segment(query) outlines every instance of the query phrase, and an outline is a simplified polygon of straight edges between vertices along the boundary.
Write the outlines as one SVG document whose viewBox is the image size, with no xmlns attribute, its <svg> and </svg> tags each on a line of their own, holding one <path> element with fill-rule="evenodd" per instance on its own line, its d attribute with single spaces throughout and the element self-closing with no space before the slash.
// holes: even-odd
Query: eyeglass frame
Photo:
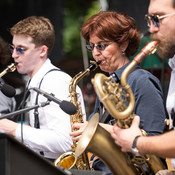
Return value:
<svg viewBox="0 0 175 175">
<path fill-rule="evenodd" d="M 162 16 L 154 14 L 150 15 L 152 14 L 147 14 L 145 15 L 145 19 L 147 22 L 147 26 L 150 27 L 151 25 L 151 21 L 155 27 L 160 27 L 160 20 L 167 17 L 174 15 L 175 15 L 175 13 L 171 13 L 171 14 L 162 15 Z M 152 18 L 155 17 L 157 18 L 157 22 Z"/>
<path fill-rule="evenodd" d="M 9 47 L 12 54 L 13 54 L 15 48 L 16 50 L 19 55 L 23 55 L 25 51 L 26 50 L 20 47 L 15 47 L 11 44 L 9 44 Z"/>
<path fill-rule="evenodd" d="M 90 43 L 92 44 L 87 44 L 86 47 L 87 50 L 91 52 L 92 52 L 95 46 L 97 50 L 99 51 L 103 51 L 107 48 L 106 47 L 110 45 L 112 43 L 107 44 L 103 44 L 99 43 L 100 44 L 96 44 Z M 92 47 L 92 49 L 91 49 L 87 47 Z M 107 42 L 111 42 L 109 41 L 104 41 Z M 102 47 L 100 50 L 101 45 Z"/>
</svg>

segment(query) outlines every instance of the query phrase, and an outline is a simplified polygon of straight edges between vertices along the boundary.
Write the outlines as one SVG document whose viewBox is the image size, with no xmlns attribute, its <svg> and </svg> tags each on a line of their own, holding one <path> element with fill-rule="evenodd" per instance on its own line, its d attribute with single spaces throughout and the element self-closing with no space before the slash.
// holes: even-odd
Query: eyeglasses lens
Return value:
<svg viewBox="0 0 175 175">
<path fill-rule="evenodd" d="M 14 49 L 12 45 L 9 44 L 9 47 L 12 54 L 14 50 Z"/>
<path fill-rule="evenodd" d="M 161 26 L 160 25 L 159 19 L 157 15 L 153 15 L 151 18 L 153 24 L 157 27 Z"/>
<path fill-rule="evenodd" d="M 86 45 L 86 47 L 88 51 L 92 51 L 94 47 L 94 45 Z"/>
<path fill-rule="evenodd" d="M 147 22 L 148 27 L 152 26 L 151 25 L 151 21 L 155 27 L 159 27 L 160 25 L 159 17 L 156 15 L 146 15 L 145 18 Z"/>
<path fill-rule="evenodd" d="M 104 50 L 106 46 L 102 44 L 100 44 L 96 46 L 97 49 L 101 51 L 103 51 Z"/>
<path fill-rule="evenodd" d="M 86 45 L 86 47 L 89 51 L 93 51 L 94 47 L 98 48 L 97 49 L 97 50 L 102 51 L 106 48 L 106 45 L 102 44 L 99 44 L 95 46 L 94 44 L 92 45 Z"/>
<path fill-rule="evenodd" d="M 19 54 L 24 54 L 24 50 L 22 48 L 18 47 L 16 49 Z"/>
<path fill-rule="evenodd" d="M 18 54 L 24 54 L 24 50 L 21 48 L 20 47 L 16 47 L 16 50 Z M 14 46 L 13 45 L 9 45 L 11 53 L 15 52 L 14 51 Z"/>
</svg>

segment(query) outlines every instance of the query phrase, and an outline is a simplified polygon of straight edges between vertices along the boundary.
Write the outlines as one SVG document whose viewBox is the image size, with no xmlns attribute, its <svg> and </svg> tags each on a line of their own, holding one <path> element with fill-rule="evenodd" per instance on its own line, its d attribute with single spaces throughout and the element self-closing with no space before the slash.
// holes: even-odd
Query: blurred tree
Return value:
<svg viewBox="0 0 175 175">
<path fill-rule="evenodd" d="M 82 2 L 81 0 L 77 0 L 76 3 L 68 0 L 65 3 L 64 10 L 64 14 L 63 35 L 64 55 L 63 59 L 58 62 L 58 67 L 67 72 L 72 76 L 73 76 L 84 69 L 89 65 L 89 58 L 93 58 L 92 57 L 91 53 L 88 54 L 86 49 L 85 46 L 85 42 L 81 36 L 80 32 L 81 28 L 82 25 L 87 18 L 98 12 L 100 8 L 99 1 L 97 0 L 93 0 L 86 2 Z M 88 57 L 84 58 L 86 54 L 87 56 Z"/>
<path fill-rule="evenodd" d="M 69 56 L 69 55 L 74 56 L 82 56 L 81 47 L 80 30 L 82 25 L 86 18 L 87 14 L 89 15 L 89 11 L 92 15 L 92 11 L 97 12 L 96 8 L 95 10 L 94 10 L 98 5 L 98 1 L 96 0 L 84 1 L 80 0 L 76 0 L 76 4 L 75 1 L 71 1 L 67 0 L 66 2 L 65 0 L 64 15 L 64 25 L 63 36 L 64 50 L 66 55 Z M 91 9 L 90 11 L 88 10 Z"/>
</svg>

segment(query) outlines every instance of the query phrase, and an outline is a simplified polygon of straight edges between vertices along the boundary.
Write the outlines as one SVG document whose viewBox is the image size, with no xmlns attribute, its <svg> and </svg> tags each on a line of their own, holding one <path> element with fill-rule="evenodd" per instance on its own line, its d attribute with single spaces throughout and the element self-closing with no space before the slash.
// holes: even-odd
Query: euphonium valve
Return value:
<svg viewBox="0 0 175 175">
<path fill-rule="evenodd" d="M 6 73 L 10 72 L 14 72 L 16 69 L 16 63 L 12 63 L 11 65 L 7 66 L 7 68 L 3 71 L 0 73 L 0 78 L 6 74 Z"/>
<path fill-rule="evenodd" d="M 78 100 L 76 91 L 76 87 L 79 81 L 90 72 L 95 70 L 97 68 L 100 63 L 100 62 L 91 61 L 89 66 L 84 72 L 80 72 L 72 78 L 71 83 L 70 81 L 69 89 L 71 100 L 71 101 L 77 108 L 77 113 L 73 115 L 70 116 L 70 121 L 71 125 L 76 122 L 77 123 L 82 123 L 83 119 L 83 116 L 79 101 Z M 79 157 L 75 157 L 75 151 L 77 144 L 78 143 L 74 141 L 72 147 L 72 151 L 67 152 L 62 154 L 54 161 L 54 165 L 58 167 L 61 166 L 67 169 L 71 169 L 73 167 L 78 168 L 76 169 L 83 170 L 90 169 L 89 162 L 86 153 L 84 153 L 80 156 Z"/>
</svg>

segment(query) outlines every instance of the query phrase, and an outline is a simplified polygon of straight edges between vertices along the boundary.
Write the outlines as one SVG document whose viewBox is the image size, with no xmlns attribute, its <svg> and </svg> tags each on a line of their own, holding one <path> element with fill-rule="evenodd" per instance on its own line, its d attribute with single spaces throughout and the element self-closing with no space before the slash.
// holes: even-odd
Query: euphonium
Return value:
<svg viewBox="0 0 175 175">
<path fill-rule="evenodd" d="M 77 158 L 75 158 L 75 150 L 78 142 L 74 141 L 72 147 L 72 151 L 61 154 L 54 162 L 54 165 L 58 167 L 61 166 L 67 169 L 70 169 L 75 166 L 75 168 L 79 169 L 80 170 L 85 170 L 90 169 L 89 162 L 87 156 L 87 155 L 85 152 Z M 84 77 L 91 71 L 94 71 L 98 66 L 98 65 L 100 62 L 91 61 L 89 66 L 84 72 L 80 72 L 76 75 L 74 76 L 70 82 L 69 89 L 71 100 L 71 102 L 77 107 L 77 111 L 76 114 L 70 116 L 70 119 L 71 127 L 73 123 L 82 123 L 83 121 L 82 109 L 81 108 L 77 98 L 76 87 L 79 81 Z"/>
<path fill-rule="evenodd" d="M 0 78 L 6 74 L 6 73 L 15 71 L 16 69 L 16 63 L 12 63 L 11 65 L 7 66 L 7 68 L 3 71 L 0 73 Z"/>
<path fill-rule="evenodd" d="M 77 156 L 81 155 L 85 150 L 91 152 L 95 154 L 102 159 L 109 168 L 113 174 L 118 175 L 123 175 L 127 174 L 131 175 L 146 174 L 145 170 L 143 168 L 144 165 L 149 174 L 155 174 L 156 172 L 165 168 L 164 164 L 162 163 L 160 159 L 153 155 L 138 156 L 132 155 L 134 154 L 123 153 L 118 145 L 115 144 L 113 139 L 108 132 L 99 125 L 98 124 L 98 116 L 93 116 L 88 125 L 79 140 L 75 154 Z M 135 105 L 135 101 L 133 93 L 129 85 L 126 80 L 128 75 L 134 66 L 141 61 L 142 58 L 146 56 L 155 52 L 157 47 L 158 41 L 152 41 L 145 46 L 142 50 L 125 69 L 122 74 L 121 79 L 121 83 L 119 84 L 114 81 L 112 77 L 107 77 L 103 74 L 99 73 L 95 75 L 94 79 L 92 82 L 94 86 L 96 92 L 100 100 L 108 111 L 117 121 L 118 125 L 122 128 L 126 128 L 130 126 L 133 119 L 134 115 L 130 115 L 133 111 Z M 147 132 L 142 131 L 143 135 Z M 129 104 L 126 106 L 126 102 Z"/>
</svg>

